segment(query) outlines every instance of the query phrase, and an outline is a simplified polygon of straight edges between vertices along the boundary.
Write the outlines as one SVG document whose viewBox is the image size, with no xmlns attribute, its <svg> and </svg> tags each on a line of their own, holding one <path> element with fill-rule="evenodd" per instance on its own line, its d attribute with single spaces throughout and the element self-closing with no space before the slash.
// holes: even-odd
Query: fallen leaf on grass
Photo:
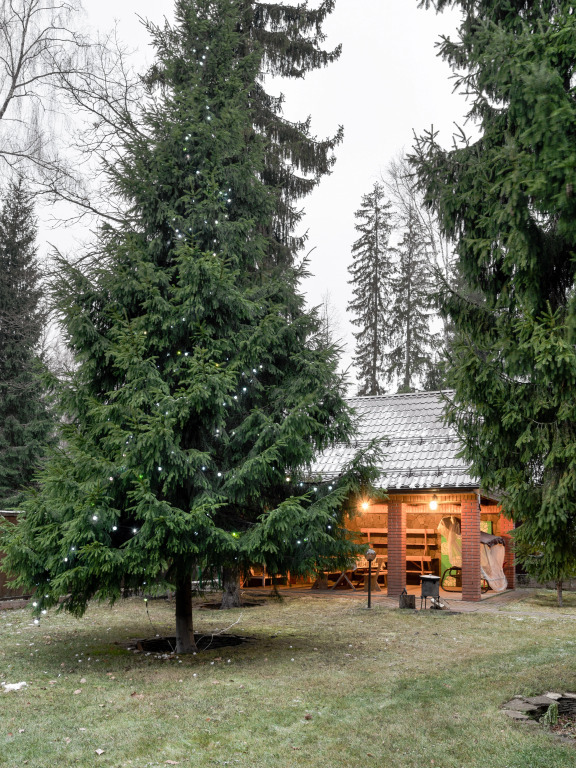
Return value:
<svg viewBox="0 0 576 768">
<path fill-rule="evenodd" d="M 172 765 L 177 765 L 180 763 L 175 761 L 170 760 L 166 760 L 165 763 L 165 764 Z"/>
<path fill-rule="evenodd" d="M 100 756 L 100 755 L 104 754 L 104 750 L 100 749 L 97 749 L 95 750 L 96 754 Z"/>
<path fill-rule="evenodd" d="M 308 713 L 307 712 L 304 716 L 305 721 L 306 720 L 310 720 L 312 719 L 312 715 Z"/>
<path fill-rule="evenodd" d="M 145 694 L 134 692 L 130 694 L 130 697 L 136 699 L 143 699 Z"/>
<path fill-rule="evenodd" d="M 81 678 L 80 682 L 81 684 L 85 684 L 87 682 L 85 678 Z"/>
<path fill-rule="evenodd" d="M 82 693 L 82 689 L 77 689 L 73 692 L 74 694 L 75 695 Z"/>
</svg>

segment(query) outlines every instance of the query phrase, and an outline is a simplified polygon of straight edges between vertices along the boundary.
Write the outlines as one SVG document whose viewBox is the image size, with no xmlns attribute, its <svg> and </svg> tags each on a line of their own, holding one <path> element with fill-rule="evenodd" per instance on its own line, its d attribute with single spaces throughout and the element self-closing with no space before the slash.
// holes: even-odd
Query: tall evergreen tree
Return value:
<svg viewBox="0 0 576 768">
<path fill-rule="evenodd" d="M 387 378 L 398 380 L 398 392 L 412 392 L 416 383 L 423 384 L 434 365 L 434 352 L 437 345 L 431 326 L 433 316 L 432 307 L 435 288 L 427 239 L 416 209 L 410 206 L 403 222 L 403 235 L 396 251 L 397 258 L 391 286 L 394 297 L 390 307 L 388 320 L 392 329 L 390 350 L 385 354 Z"/>
<path fill-rule="evenodd" d="M 22 183 L 13 181 L 6 191 L 0 215 L 0 507 L 5 509 L 18 505 L 22 488 L 30 485 L 48 440 L 51 427 L 39 374 L 38 344 L 44 325 L 45 318 L 40 305 L 41 294 L 35 242 L 37 233 L 33 205 Z"/>
<path fill-rule="evenodd" d="M 436 213 L 433 209 L 425 205 L 423 193 L 418 184 L 418 177 L 407 156 L 402 153 L 390 161 L 383 176 L 383 183 L 393 205 L 396 214 L 395 227 L 402 229 L 409 219 L 415 218 L 421 237 L 421 247 L 426 249 L 428 257 L 428 273 L 425 280 L 428 284 L 433 312 L 432 324 L 437 330 L 427 349 L 428 363 L 424 366 L 425 372 L 419 378 L 419 385 L 426 391 L 439 390 L 445 387 L 446 360 L 450 355 L 452 334 L 450 321 L 438 313 L 438 292 L 444 287 L 450 286 L 453 290 L 462 290 L 454 271 L 454 244 L 440 226 Z M 430 304 L 427 300 L 426 305 L 430 311 Z"/>
<path fill-rule="evenodd" d="M 357 221 L 355 228 L 361 235 L 352 246 L 353 261 L 349 268 L 353 297 L 347 308 L 353 315 L 352 324 L 360 329 L 354 336 L 357 342 L 353 362 L 358 371 L 359 395 L 377 395 L 385 393 L 386 376 L 384 366 L 384 356 L 392 334 L 392 329 L 388 312 L 390 300 L 393 265 L 393 250 L 389 243 L 392 227 L 392 205 L 385 199 L 383 185 L 375 183 L 371 192 L 362 197 L 361 207 L 355 214 Z"/>
<path fill-rule="evenodd" d="M 458 270 L 477 299 L 466 299 L 454 294 L 445 296 L 444 309 L 455 325 L 457 346 L 450 376 L 456 393 L 448 412 L 466 447 L 466 456 L 483 486 L 502 489 L 504 509 L 520 524 L 516 534 L 520 543 L 536 546 L 548 561 L 548 571 L 570 572 L 574 565 L 573 531 L 576 524 L 576 348 L 576 293 L 575 288 L 576 210 L 574 149 L 576 138 L 576 105 L 573 82 L 576 65 L 576 19 L 572 3 L 561 0 L 454 2 L 438 0 L 435 7 L 461 6 L 463 19 L 457 40 L 443 39 L 440 50 L 471 98 L 470 116 L 480 125 L 480 139 L 465 142 L 451 151 L 443 150 L 433 133 L 420 139 L 415 158 L 429 203 L 437 207 L 444 230 L 457 240 Z"/>
<path fill-rule="evenodd" d="M 318 315 L 308 312 L 297 287 L 302 271 L 295 265 L 294 202 L 304 191 L 290 163 L 312 180 L 329 168 L 330 142 L 318 145 L 308 136 L 308 126 L 283 128 L 277 105 L 261 117 L 267 102 L 260 84 L 264 67 L 294 77 L 331 59 L 321 49 L 321 22 L 334 3 L 324 2 L 319 11 L 239 0 L 176 0 L 176 25 L 151 29 L 158 60 L 148 79 L 151 91 L 141 119 L 143 129 L 109 168 L 118 192 L 124 198 L 137 225 L 105 230 L 102 262 L 86 275 L 62 262 L 56 297 L 78 366 L 61 393 L 69 422 L 62 427 L 67 448 L 53 456 L 23 523 L 5 537 L 6 566 L 19 575 L 19 584 L 38 584 L 38 611 L 64 598 L 63 607 L 80 615 L 91 597 L 116 598 L 122 589 L 169 583 L 175 587 L 177 651 L 193 649 L 191 576 L 204 566 L 236 572 L 244 565 L 260 561 L 272 572 L 308 572 L 333 557 L 344 561 L 351 546 L 342 523 L 346 500 L 366 475 L 355 467 L 338 482 L 308 486 L 304 473 L 317 451 L 350 435 L 351 423 L 333 347 L 314 348 L 307 341 L 318 329 Z"/>
<path fill-rule="evenodd" d="M 258 78 L 251 88 L 249 106 L 256 130 L 267 137 L 261 180 L 271 189 L 276 190 L 274 211 L 266 230 L 270 244 L 268 258 L 280 267 L 293 263 L 294 256 L 304 247 L 307 237 L 295 231 L 304 214 L 297 201 L 307 196 L 330 171 L 335 161 L 333 150 L 342 140 L 344 129 L 340 126 L 333 137 L 319 139 L 311 133 L 311 118 L 294 122 L 283 116 L 284 95 L 274 96 L 266 92 L 264 79 Z M 337 60 L 341 53 L 341 45 L 332 51 L 325 51 L 322 46 L 326 37 L 322 30 L 322 25 L 335 6 L 335 0 L 322 0 L 317 9 L 309 9 L 306 2 L 290 6 L 283 3 L 260 2 L 241 0 L 242 26 L 249 38 L 248 48 L 259 47 L 263 54 L 262 69 L 269 75 L 284 78 L 303 78 L 307 72 L 323 67 Z"/>
</svg>

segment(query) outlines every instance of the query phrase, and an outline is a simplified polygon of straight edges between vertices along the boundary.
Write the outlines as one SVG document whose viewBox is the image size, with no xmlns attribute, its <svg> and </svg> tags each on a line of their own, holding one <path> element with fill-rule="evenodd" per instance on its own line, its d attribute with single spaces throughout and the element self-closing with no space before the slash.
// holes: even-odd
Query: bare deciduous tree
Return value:
<svg viewBox="0 0 576 768">
<path fill-rule="evenodd" d="M 432 210 L 425 206 L 422 194 L 417 187 L 415 173 L 404 154 L 400 153 L 389 163 L 382 179 L 383 183 L 396 211 L 400 226 L 414 216 L 417 217 L 419 227 L 426 241 L 426 247 L 431 257 L 431 268 L 442 276 L 443 281 L 451 283 L 453 276 L 454 257 L 453 245 L 444 235 Z"/>
<path fill-rule="evenodd" d="M 322 295 L 322 302 L 318 309 L 320 325 L 318 333 L 318 342 L 319 346 L 327 347 L 333 345 L 344 351 L 345 346 L 343 340 L 343 335 L 341 325 L 341 317 L 329 291 L 325 291 Z"/>
<path fill-rule="evenodd" d="M 139 139 L 147 142 L 147 136 L 141 120 L 143 108 L 153 98 L 142 76 L 132 66 L 132 52 L 118 38 L 116 28 L 90 43 L 89 58 L 82 70 L 59 73 L 57 87 L 75 120 L 67 138 L 68 153 L 75 167 L 81 167 L 86 171 L 76 185 L 63 189 L 53 185 L 50 191 L 54 197 L 75 205 L 75 214 L 67 211 L 68 223 L 90 216 L 116 223 L 125 222 L 130 219 L 130 213 L 118 198 L 114 183 L 116 176 L 122 173 L 124 166 L 124 147 L 129 141 Z"/>
<path fill-rule="evenodd" d="M 0 165 L 4 165 L 3 176 L 24 178 L 37 189 L 59 188 L 71 185 L 74 175 L 59 148 L 58 135 L 64 112 L 56 87 L 62 75 L 69 78 L 76 72 L 84 68 L 89 47 L 83 35 L 72 28 L 80 8 L 78 0 L 0 0 Z"/>
</svg>

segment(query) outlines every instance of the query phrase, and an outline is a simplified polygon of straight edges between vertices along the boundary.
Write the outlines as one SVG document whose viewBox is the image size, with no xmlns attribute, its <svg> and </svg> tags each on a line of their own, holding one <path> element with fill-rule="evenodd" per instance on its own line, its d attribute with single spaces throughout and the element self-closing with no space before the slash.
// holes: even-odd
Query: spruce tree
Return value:
<svg viewBox="0 0 576 768">
<path fill-rule="evenodd" d="M 461 6 L 463 19 L 457 40 L 443 39 L 440 50 L 471 99 L 470 117 L 478 123 L 480 138 L 464 141 L 448 152 L 441 147 L 434 132 L 421 138 L 414 157 L 429 203 L 437 208 L 443 228 L 457 241 L 458 269 L 473 298 L 447 294 L 443 306 L 455 327 L 456 341 L 450 381 L 456 392 L 448 412 L 465 446 L 465 455 L 482 486 L 502 490 L 504 510 L 519 524 L 515 535 L 521 545 L 546 557 L 548 569 L 566 573 L 574 570 L 573 530 L 576 523 L 576 410 L 574 392 L 576 380 L 576 293 L 574 289 L 576 236 L 575 154 L 576 120 L 573 79 L 576 63 L 576 19 L 572 2 L 483 1 L 475 3 L 438 0 L 435 7 Z"/>
<path fill-rule="evenodd" d="M 407 156 L 402 152 L 390 161 L 383 176 L 383 183 L 393 205 L 395 213 L 395 229 L 402 230 L 408 220 L 415 218 L 421 242 L 421 248 L 425 249 L 428 256 L 427 273 L 424 278 L 429 296 L 425 303 L 427 310 L 432 310 L 431 325 L 435 330 L 434 336 L 430 338 L 426 348 L 427 361 L 424 367 L 423 375 L 419 376 L 419 386 L 427 392 L 445 388 L 446 361 L 450 354 L 452 333 L 449 321 L 438 313 L 438 291 L 447 286 L 457 291 L 461 289 L 454 271 L 454 243 L 445 233 L 439 223 L 435 211 L 425 204 L 423 195 L 418 183 L 418 177 Z"/>
<path fill-rule="evenodd" d="M 437 345 L 431 326 L 433 315 L 433 296 L 435 288 L 431 262 L 426 236 L 415 208 L 409 207 L 402 225 L 402 238 L 396 250 L 396 262 L 391 284 L 393 295 L 388 320 L 392 329 L 390 349 L 385 355 L 387 379 L 397 379 L 399 392 L 413 392 L 416 384 L 425 384 L 428 375 L 434 367 L 434 352 Z"/>
<path fill-rule="evenodd" d="M 355 214 L 357 221 L 355 228 L 361 235 L 352 246 L 353 261 L 349 268 L 353 297 L 347 308 L 353 315 L 352 324 L 360 329 L 354 336 L 357 342 L 353 362 L 358 371 L 359 386 L 358 395 L 379 395 L 385 392 L 386 373 L 384 367 L 384 357 L 392 332 L 389 310 L 393 269 L 393 250 L 389 243 L 392 227 L 392 205 L 385 199 L 383 185 L 375 183 L 371 192 L 362 197 L 361 207 Z"/>
<path fill-rule="evenodd" d="M 331 562 L 344 562 L 351 549 L 348 532 L 341 525 L 351 493 L 371 475 L 355 465 L 339 480 L 311 485 L 305 473 L 316 452 L 351 435 L 351 421 L 333 347 L 316 348 L 307 342 L 318 330 L 318 315 L 306 311 L 298 286 L 302 271 L 295 263 L 294 219 L 288 208 L 303 190 L 289 167 L 271 184 L 275 162 L 291 160 L 307 175 L 321 174 L 330 146 L 319 149 L 319 164 L 307 150 L 307 125 L 302 128 L 300 145 L 292 127 L 284 140 L 273 109 L 258 123 L 264 97 L 260 84 L 264 67 L 295 77 L 322 62 L 320 22 L 333 3 L 325 3 L 320 11 L 230 0 L 177 0 L 175 26 L 150 27 L 158 59 L 148 77 L 150 97 L 141 117 L 143 129 L 109 168 L 116 188 L 129 207 L 130 224 L 103 232 L 103 257 L 88 275 L 62 261 L 56 297 L 78 366 L 60 394 L 68 420 L 61 428 L 66 447 L 52 457 L 24 520 L 5 542 L 7 568 L 19 574 L 19 584 L 38 585 L 38 611 L 63 599 L 62 607 L 81 615 L 91 597 L 116 599 L 123 590 L 170 584 L 175 588 L 177 651 L 193 650 L 191 578 L 203 568 L 237 571 L 254 562 L 264 564 L 271 573 L 304 573 Z"/>
<path fill-rule="evenodd" d="M 284 95 L 274 96 L 266 91 L 264 79 L 256 79 L 251 89 L 249 107 L 255 128 L 267 137 L 264 161 L 261 177 L 270 190 L 275 190 L 275 205 L 273 214 L 266 230 L 270 242 L 268 259 L 281 268 L 286 264 L 292 265 L 296 254 L 304 247 L 307 237 L 305 233 L 298 233 L 296 228 L 305 213 L 297 202 L 308 195 L 331 170 L 335 161 L 333 150 L 343 139 L 343 129 L 341 125 L 333 137 L 319 139 L 311 133 L 311 117 L 301 121 L 289 121 L 283 114 Z M 341 53 L 341 45 L 329 52 L 322 47 L 326 37 L 322 30 L 323 23 L 335 7 L 335 0 L 322 0 L 316 9 L 309 9 L 306 2 L 294 5 L 248 0 L 241 0 L 239 4 L 242 8 L 242 26 L 250 40 L 249 47 L 259 46 L 263 56 L 263 68 L 269 76 L 302 79 L 307 72 L 324 67 L 338 59 Z"/>
<path fill-rule="evenodd" d="M 0 213 L 0 508 L 8 509 L 18 505 L 21 498 L 21 490 L 31 484 L 48 440 L 51 426 L 42 385 L 40 381 L 41 364 L 38 355 L 38 346 L 45 319 L 41 306 L 40 276 L 37 261 L 37 250 L 35 244 L 37 232 L 32 201 L 21 182 L 13 182 L 7 188 Z"/>
</svg>

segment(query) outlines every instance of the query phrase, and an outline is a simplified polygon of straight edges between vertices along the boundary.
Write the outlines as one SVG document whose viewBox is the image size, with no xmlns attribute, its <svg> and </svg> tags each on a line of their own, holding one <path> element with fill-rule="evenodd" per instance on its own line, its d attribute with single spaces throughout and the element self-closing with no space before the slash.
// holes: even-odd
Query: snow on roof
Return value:
<svg viewBox="0 0 576 768">
<path fill-rule="evenodd" d="M 358 427 L 355 444 L 348 446 L 341 444 L 323 452 L 311 467 L 312 473 L 326 478 L 336 476 L 355 453 L 357 448 L 376 438 L 385 438 L 382 444 L 383 454 L 381 469 L 381 484 L 387 491 L 400 490 L 466 489 L 478 487 L 478 481 L 469 474 L 469 470 L 463 460 L 457 457 L 461 445 L 453 429 L 444 422 L 444 404 L 441 392 L 419 392 L 417 393 L 349 398 L 348 402 L 357 413 Z"/>
</svg>

